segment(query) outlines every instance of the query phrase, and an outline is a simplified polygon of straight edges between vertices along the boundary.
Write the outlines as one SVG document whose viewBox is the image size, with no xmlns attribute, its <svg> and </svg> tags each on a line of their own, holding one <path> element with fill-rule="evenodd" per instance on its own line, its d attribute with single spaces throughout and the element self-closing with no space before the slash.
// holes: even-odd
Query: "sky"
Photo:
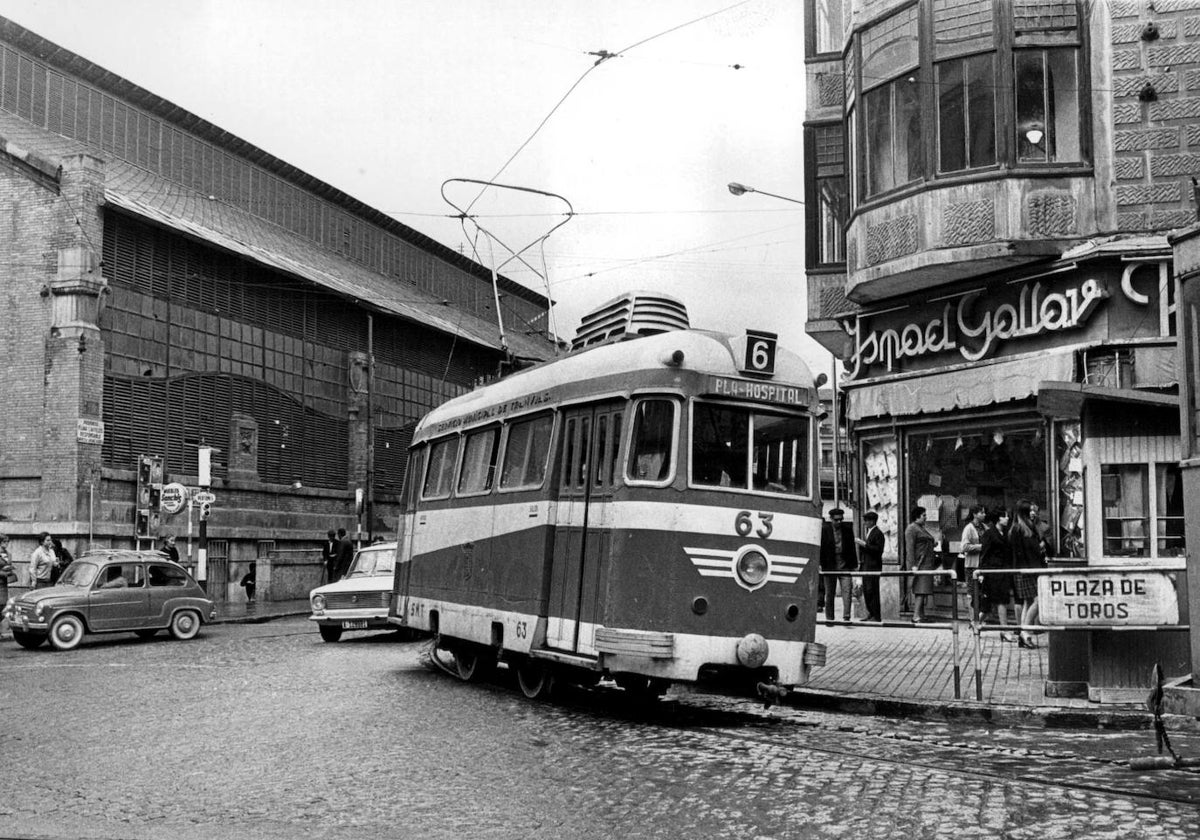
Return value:
<svg viewBox="0 0 1200 840">
<path fill-rule="evenodd" d="M 1 15 L 174 103 L 485 265 L 499 265 L 533 242 L 525 257 L 548 281 L 517 261 L 504 265 L 501 273 L 554 299 L 556 332 L 569 339 L 585 313 L 630 289 L 670 294 L 685 302 L 694 326 L 740 334 L 747 329 L 771 330 L 819 371 L 829 370 L 830 356 L 804 333 L 805 303 L 803 205 L 753 192 L 736 198 L 726 187 L 731 180 L 796 201 L 803 199 L 802 124 L 805 100 L 801 3 L 787 0 L 120 0 L 0 0 Z M 442 197 L 475 215 L 484 235 Z M 471 180 L 495 182 L 523 189 L 484 189 Z"/>
</svg>

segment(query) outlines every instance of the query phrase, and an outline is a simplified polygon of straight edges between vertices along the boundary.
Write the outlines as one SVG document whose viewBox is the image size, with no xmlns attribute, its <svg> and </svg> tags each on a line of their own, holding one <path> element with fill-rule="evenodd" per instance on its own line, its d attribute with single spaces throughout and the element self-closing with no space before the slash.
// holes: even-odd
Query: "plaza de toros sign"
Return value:
<svg viewBox="0 0 1200 840">
<path fill-rule="evenodd" d="M 998 301 L 996 294 L 984 300 L 984 289 L 968 292 L 946 299 L 939 310 L 924 310 L 935 316 L 928 320 L 916 319 L 897 325 L 868 330 L 864 322 L 872 316 L 862 316 L 843 325 L 854 341 L 853 353 L 846 362 L 848 377 L 853 380 L 877 365 L 893 373 L 902 361 L 955 351 L 966 361 L 977 361 L 994 353 L 1003 342 L 1083 327 L 1099 304 L 1110 295 L 1097 279 L 1088 278 L 1060 291 L 1046 291 L 1040 281 L 1021 284 L 1015 299 Z"/>
</svg>

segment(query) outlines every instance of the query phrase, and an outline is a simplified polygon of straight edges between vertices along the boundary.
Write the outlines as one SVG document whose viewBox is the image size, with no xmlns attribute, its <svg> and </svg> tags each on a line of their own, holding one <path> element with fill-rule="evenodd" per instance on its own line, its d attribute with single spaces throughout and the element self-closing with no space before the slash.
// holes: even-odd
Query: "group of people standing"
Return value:
<svg viewBox="0 0 1200 840">
<path fill-rule="evenodd" d="M 986 510 L 981 506 L 971 506 L 961 540 L 965 574 L 970 578 L 977 569 L 981 570 L 978 601 L 971 607 L 979 620 L 994 614 L 999 624 L 1008 626 L 1007 613 L 1011 607 L 1018 634 L 1002 631 L 1001 638 L 1029 648 L 1038 646 L 1030 633 L 1020 628 L 1036 624 L 1038 617 L 1037 571 L 1024 573 L 1016 570 L 1034 570 L 1046 568 L 1050 551 L 1049 526 L 1040 519 L 1038 505 L 1022 499 L 1014 506 L 1015 518 L 1004 506 Z M 926 526 L 927 514 L 924 508 L 916 507 L 910 513 L 910 523 L 904 532 L 907 564 L 911 570 L 932 571 L 939 567 L 935 553 L 936 540 Z M 933 575 L 917 575 L 912 585 L 914 623 L 925 620 L 927 601 L 933 590 Z"/>
<path fill-rule="evenodd" d="M 340 528 L 335 531 L 331 529 L 327 533 L 327 537 L 322 546 L 322 559 L 325 572 L 325 583 L 331 583 L 341 579 L 348 571 L 354 555 L 354 543 L 348 538 L 345 528 Z"/>
<path fill-rule="evenodd" d="M 1002 631 L 1001 638 L 1029 648 L 1038 646 L 1025 627 L 1038 623 L 1037 569 L 1046 568 L 1051 548 L 1048 525 L 1040 520 L 1038 505 L 1023 499 L 1014 506 L 1015 518 L 1003 507 L 986 510 L 981 506 L 971 506 L 960 540 L 965 575 L 970 579 L 976 569 L 985 571 L 980 576 L 979 598 L 971 607 L 979 621 L 993 614 L 999 624 L 1008 626 L 1007 612 L 1011 607 L 1017 634 Z M 851 620 L 852 573 L 861 569 L 864 573 L 882 571 L 882 556 L 886 541 L 874 510 L 863 514 L 864 538 L 855 538 L 852 526 L 844 520 L 844 510 L 834 507 L 822 529 L 820 560 L 822 575 L 818 606 L 823 606 L 826 620 L 833 621 L 838 590 L 843 604 L 843 621 Z M 947 557 L 938 557 L 937 540 L 927 525 L 927 511 L 922 507 L 913 507 L 904 535 L 903 570 L 933 573 Z M 909 593 L 912 597 L 912 622 L 926 622 L 928 601 L 933 592 L 935 574 L 921 574 L 912 576 Z M 862 594 L 867 616 L 862 620 L 880 622 L 879 575 L 863 575 Z"/>
</svg>

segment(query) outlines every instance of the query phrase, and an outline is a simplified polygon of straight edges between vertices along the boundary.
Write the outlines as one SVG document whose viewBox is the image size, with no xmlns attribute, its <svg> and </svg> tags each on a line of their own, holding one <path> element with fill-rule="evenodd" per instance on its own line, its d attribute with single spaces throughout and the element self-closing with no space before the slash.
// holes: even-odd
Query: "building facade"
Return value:
<svg viewBox="0 0 1200 840">
<path fill-rule="evenodd" d="M 1059 562 L 1183 572 L 1186 564 L 1180 446 L 1175 282 L 1168 233 L 1196 221 L 1192 176 L 1200 170 L 1200 3 L 1043 0 L 808 0 L 806 130 L 809 332 L 843 361 L 854 470 L 862 509 L 874 508 L 889 537 L 887 560 L 898 564 L 910 507 L 926 507 L 932 531 L 956 553 L 966 510 L 973 504 L 1009 507 L 1026 498 L 1039 506 Z M 1187 633 L 1096 632 L 1075 636 L 1084 648 L 1051 689 L 1108 696 L 1143 685 L 1149 673 L 1132 673 L 1128 650 L 1176 675 L 1188 671 Z M 1180 597 L 1181 622 L 1187 622 L 1187 598 Z"/>
<path fill-rule="evenodd" d="M 15 557 L 24 560 L 41 530 L 61 537 L 70 550 L 149 543 L 172 532 L 184 547 L 189 529 L 199 531 L 192 507 L 176 513 L 136 498 L 140 463 L 153 469 L 153 484 L 198 485 L 198 448 L 213 447 L 209 590 L 220 599 L 229 594 L 248 563 L 274 551 L 277 597 L 308 593 L 301 581 L 286 581 L 288 550 L 315 547 L 331 527 L 368 537 L 394 534 L 411 430 L 425 412 L 512 365 L 553 356 L 554 344 L 544 336 L 548 299 L 502 277 L 495 295 L 489 270 L 256 147 L 0 17 L 0 273 L 4 403 L 0 416 L 0 529 L 13 537 Z M 501 337 L 494 302 L 499 298 L 508 335 Z"/>
</svg>

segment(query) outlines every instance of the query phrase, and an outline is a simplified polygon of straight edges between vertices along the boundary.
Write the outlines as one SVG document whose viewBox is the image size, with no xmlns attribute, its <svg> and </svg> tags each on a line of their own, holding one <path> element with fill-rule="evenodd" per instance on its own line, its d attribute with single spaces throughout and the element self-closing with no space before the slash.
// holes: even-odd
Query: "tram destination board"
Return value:
<svg viewBox="0 0 1200 840">
<path fill-rule="evenodd" d="M 711 376 L 708 391 L 720 396 L 753 401 L 800 406 L 807 405 L 811 399 L 811 389 L 759 381 L 739 379 L 729 377 Z"/>
</svg>

